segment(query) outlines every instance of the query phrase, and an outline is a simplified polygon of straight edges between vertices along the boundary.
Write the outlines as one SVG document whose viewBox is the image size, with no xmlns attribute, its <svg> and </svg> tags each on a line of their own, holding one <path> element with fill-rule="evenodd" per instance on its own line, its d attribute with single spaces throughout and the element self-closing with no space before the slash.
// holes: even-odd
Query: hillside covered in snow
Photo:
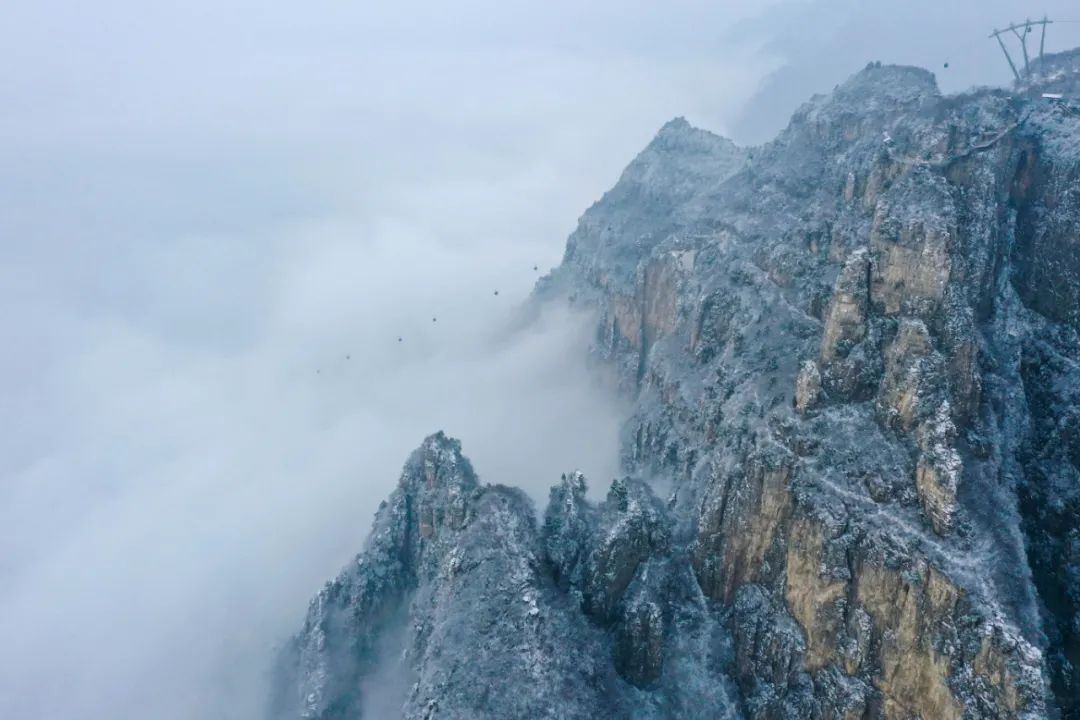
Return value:
<svg viewBox="0 0 1080 720">
<path fill-rule="evenodd" d="M 596 313 L 595 341 L 580 352 L 634 401 L 621 437 L 623 478 L 554 477 L 548 506 L 536 509 L 509 477 L 488 478 L 466 460 L 469 438 L 427 437 L 406 464 L 398 487 L 380 509 L 365 549 L 312 600 L 303 627 L 279 657 L 274 718 L 822 718 L 1080 718 L 1080 97 L 1080 54 L 1048 57 L 1024 86 L 943 96 L 927 70 L 871 64 L 829 95 L 810 98 L 774 142 L 746 149 L 678 119 L 666 124 L 568 238 L 563 264 L 537 286 L 534 303 L 570 303 Z M 587 482 L 602 489 L 603 502 L 589 499 Z M 1074 98 L 1049 102 L 1050 90 Z"/>
</svg>

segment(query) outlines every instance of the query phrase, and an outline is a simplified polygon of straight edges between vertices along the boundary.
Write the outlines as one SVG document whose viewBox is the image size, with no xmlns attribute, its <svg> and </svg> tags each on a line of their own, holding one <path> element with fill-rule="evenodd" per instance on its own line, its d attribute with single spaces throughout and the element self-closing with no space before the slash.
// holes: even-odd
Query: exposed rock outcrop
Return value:
<svg viewBox="0 0 1080 720">
<path fill-rule="evenodd" d="M 398 488 L 379 511 L 366 550 L 311 601 L 305 626 L 281 657 L 283 677 L 274 710 L 281 717 L 344 718 L 362 717 L 370 695 L 382 691 L 363 682 L 377 664 L 395 665 L 411 686 L 398 700 L 403 718 L 478 717 L 494 710 L 506 717 L 593 718 L 603 705 L 601 691 L 612 675 L 601 655 L 599 635 L 577 613 L 567 612 L 568 599 L 550 582 L 532 505 L 520 491 L 500 486 L 481 486 L 457 442 L 439 433 L 427 438 L 406 464 Z M 381 640 L 401 633 L 405 640 L 389 654 Z M 566 653 L 568 647 L 580 648 L 580 653 Z"/>
<path fill-rule="evenodd" d="M 944 98 L 924 70 L 871 65 L 833 93 L 804 105 L 778 140 L 756 150 L 734 176 L 703 152 L 697 160 L 718 173 L 675 211 L 667 236 L 636 247 L 639 271 L 622 285 L 599 281 L 609 252 L 586 229 L 624 217 L 621 206 L 602 201 L 585 215 L 575 247 L 543 290 L 569 289 L 610 318 L 618 297 L 669 308 L 662 316 L 638 315 L 635 336 L 658 338 L 643 346 L 602 321 L 596 351 L 619 371 L 638 405 L 627 431 L 626 464 L 631 473 L 673 481 L 673 511 L 703 592 L 732 618 L 736 676 L 750 717 L 1034 717 L 1080 710 L 1075 704 L 1076 575 L 1053 573 L 1049 566 L 1076 567 L 1070 522 L 1077 526 L 1077 464 L 1033 430 L 1067 417 L 1078 357 L 1075 243 L 1079 233 L 1080 116 L 1021 92 L 985 91 Z M 654 300 L 659 288 L 644 281 L 646 267 L 678 267 L 679 300 Z"/>
<path fill-rule="evenodd" d="M 1037 89 L 1076 80 L 1080 57 L 1049 58 L 1024 87 L 944 97 L 928 71 L 871 64 L 830 95 L 810 100 L 776 141 L 747 151 L 677 119 L 665 126 L 609 193 L 586 212 L 568 243 L 563 265 L 538 285 L 537 302 L 571 300 L 598 313 L 593 357 L 635 402 L 622 442 L 625 472 L 599 504 L 588 500 L 585 478 L 573 472 L 554 487 L 540 525 L 520 493 L 480 484 L 454 442 L 436 435 L 413 457 L 359 560 L 313 600 L 306 626 L 282 659 L 292 717 L 360 717 L 364 687 L 387 627 L 404 627 L 405 667 L 415 681 L 401 703 L 406 718 L 489 717 L 943 719 L 1080 717 L 1080 197 L 1080 115 L 1065 105 L 1042 102 Z"/>
</svg>

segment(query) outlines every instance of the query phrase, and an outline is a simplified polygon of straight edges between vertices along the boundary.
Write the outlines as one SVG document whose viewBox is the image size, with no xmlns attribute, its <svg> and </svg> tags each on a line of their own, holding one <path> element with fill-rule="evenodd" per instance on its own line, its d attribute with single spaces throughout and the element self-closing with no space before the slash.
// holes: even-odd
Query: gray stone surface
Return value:
<svg viewBox="0 0 1080 720">
<path fill-rule="evenodd" d="M 281 656 L 275 713 L 281 717 L 364 718 L 374 673 L 395 666 L 405 680 L 391 704 L 405 718 L 1080 718 L 1080 115 L 1077 105 L 1046 102 L 1041 89 L 1070 87 L 1080 70 L 1080 54 L 1051 57 L 1024 87 L 942 96 L 926 70 L 871 64 L 830 95 L 811 98 L 774 142 L 746 150 L 679 120 L 668 123 L 571 234 L 563 264 L 538 285 L 535 302 L 569 302 L 592 309 L 599 319 L 590 358 L 634 401 L 622 438 L 624 471 L 600 504 L 587 500 L 584 478 L 573 472 L 556 484 L 540 521 L 524 496 L 509 488 L 480 485 L 455 441 L 435 434 L 408 460 L 399 487 L 380 511 L 365 552 L 313 600 L 304 627 Z"/>
</svg>

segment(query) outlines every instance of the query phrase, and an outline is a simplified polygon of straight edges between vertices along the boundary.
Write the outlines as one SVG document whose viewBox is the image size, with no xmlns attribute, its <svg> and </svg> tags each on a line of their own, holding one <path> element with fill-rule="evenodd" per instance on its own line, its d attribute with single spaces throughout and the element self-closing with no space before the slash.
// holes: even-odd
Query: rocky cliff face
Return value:
<svg viewBox="0 0 1080 720">
<path fill-rule="evenodd" d="M 393 662 L 409 677 L 399 703 L 406 718 L 1028 718 L 1080 716 L 1080 120 L 1076 107 L 1041 99 L 1039 88 L 1075 81 L 1080 59 L 1064 55 L 1023 88 L 942 97 L 927 71 L 872 64 L 830 95 L 807 102 L 777 141 L 746 151 L 680 120 L 669 122 L 606 196 L 586 212 L 567 246 L 564 264 L 538 286 L 537 302 L 568 300 L 599 315 L 593 355 L 636 401 L 623 435 L 625 473 L 599 505 L 586 499 L 584 478 L 572 473 L 555 486 L 541 522 L 519 492 L 479 484 L 455 441 L 432 435 L 410 460 L 362 555 L 313 600 L 305 627 L 282 657 L 281 714 L 308 718 L 363 717 L 373 667 Z M 403 638 L 389 652 L 384 638 Z"/>
</svg>

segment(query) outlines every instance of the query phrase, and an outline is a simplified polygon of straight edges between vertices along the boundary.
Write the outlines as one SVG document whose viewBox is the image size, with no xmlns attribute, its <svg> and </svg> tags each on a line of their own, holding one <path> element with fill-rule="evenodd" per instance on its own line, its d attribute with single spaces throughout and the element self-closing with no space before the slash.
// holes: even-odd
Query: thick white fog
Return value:
<svg viewBox="0 0 1080 720">
<path fill-rule="evenodd" d="M 663 122 L 677 115 L 722 133 L 776 122 L 814 89 L 827 89 L 872 59 L 938 64 L 941 41 L 951 36 L 978 66 L 969 82 L 1008 81 L 1007 66 L 986 48 L 985 28 L 1033 10 L 1011 2 L 973 24 L 954 25 L 952 11 L 927 5 L 923 51 L 886 56 L 904 44 L 889 26 L 867 21 L 869 3 L 655 2 L 255 2 L 150 4 L 116 0 L 85 4 L 20 0 L 5 7 L 0 39 L 0 462 L 0 718 L 255 718 L 272 649 L 300 625 L 307 599 L 360 548 L 377 504 L 392 488 L 408 452 L 439 428 L 461 439 L 483 480 L 519 485 L 539 499 L 561 471 L 581 467 L 601 486 L 616 473 L 617 406 L 581 364 L 591 328 L 588 319 L 553 310 L 528 329 L 509 331 L 537 276 L 557 264 L 576 217 L 607 188 Z M 866 39 L 822 63 L 823 46 L 788 41 L 791 17 Z M 811 81 L 785 84 L 791 61 L 817 68 Z M 768 84 L 778 88 L 774 105 L 758 102 Z M 987 3 L 953 3 L 981 16 Z"/>
</svg>

